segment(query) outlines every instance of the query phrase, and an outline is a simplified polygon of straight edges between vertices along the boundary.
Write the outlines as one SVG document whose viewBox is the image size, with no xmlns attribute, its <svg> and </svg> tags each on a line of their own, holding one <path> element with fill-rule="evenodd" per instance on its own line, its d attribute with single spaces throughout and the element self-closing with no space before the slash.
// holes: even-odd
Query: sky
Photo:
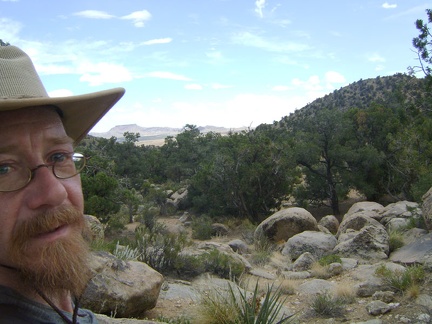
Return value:
<svg viewBox="0 0 432 324">
<path fill-rule="evenodd" d="M 377 0 L 124 0 L 75 0 L 71 1 L 41 0 L 0 0 L 0 39 L 21 48 L 30 55 L 50 96 L 78 95 L 116 87 L 124 87 L 127 93 L 94 128 L 92 132 L 104 132 L 117 125 L 136 124 L 143 127 L 170 127 L 181 128 L 188 124 L 199 126 L 252 127 L 279 120 L 316 99 L 359 80 L 408 72 L 406 67 L 418 64 L 417 54 L 412 45 L 412 39 L 419 34 L 414 25 L 417 19 L 427 20 L 425 10 L 432 7 L 432 2 L 417 0 L 397 0 L 388 2 Z"/>
</svg>

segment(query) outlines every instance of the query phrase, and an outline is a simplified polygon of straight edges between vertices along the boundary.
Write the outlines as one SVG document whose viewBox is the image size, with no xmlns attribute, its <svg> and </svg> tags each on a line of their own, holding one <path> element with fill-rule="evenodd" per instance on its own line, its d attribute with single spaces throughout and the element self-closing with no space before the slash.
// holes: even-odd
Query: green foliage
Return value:
<svg viewBox="0 0 432 324">
<path fill-rule="evenodd" d="M 376 269 L 375 273 L 385 284 L 389 286 L 389 288 L 395 290 L 396 292 L 403 293 L 409 289 L 413 286 L 422 283 L 425 279 L 425 271 L 423 265 L 415 265 L 409 266 L 403 271 L 393 271 L 389 269 L 383 264 Z"/>
<path fill-rule="evenodd" d="M 332 263 L 342 263 L 340 256 L 332 254 L 331 254 L 321 257 L 318 261 L 318 263 L 322 266 L 326 266 L 331 264 Z"/>
<path fill-rule="evenodd" d="M 180 252 L 189 244 L 186 234 L 183 233 L 179 234 L 175 234 L 166 232 L 163 226 L 159 225 L 150 230 L 144 226 L 136 228 L 136 247 L 140 254 L 139 260 L 146 263 L 153 268 L 163 274 L 168 273 L 174 269 L 178 261 Z"/>
<path fill-rule="evenodd" d="M 211 238 L 212 236 L 213 231 L 212 224 L 212 219 L 208 216 L 204 215 L 199 217 L 195 217 L 192 221 L 192 238 L 200 240 L 207 240 Z"/>
<path fill-rule="evenodd" d="M 312 310 L 315 314 L 319 316 L 330 317 L 336 317 L 340 316 L 344 313 L 345 309 L 343 300 L 340 299 L 331 295 L 327 292 L 321 293 L 314 296 L 311 301 L 310 306 Z"/>
<path fill-rule="evenodd" d="M 245 270 L 245 266 L 242 262 L 235 259 L 231 256 L 216 249 L 212 249 L 212 250 L 201 255 L 201 260 L 205 266 L 206 271 L 213 273 L 217 275 L 222 278 L 231 279 L 239 278 L 243 274 Z"/>
<path fill-rule="evenodd" d="M 412 42 L 413 45 L 418 52 L 419 62 L 420 66 L 410 68 L 412 74 L 418 70 L 420 70 L 428 77 L 430 77 L 431 73 L 432 56 L 431 53 L 432 48 L 431 35 L 430 29 L 428 24 L 432 23 L 432 12 L 431 8 L 426 10 L 427 18 L 428 18 L 426 23 L 421 19 L 416 20 L 416 27 L 419 32 L 419 36 L 415 37 Z"/>
<path fill-rule="evenodd" d="M 295 181 L 294 170 L 284 148 L 287 143 L 275 141 L 276 132 L 262 125 L 262 127 L 242 133 L 232 133 L 222 137 L 213 137 L 207 142 L 209 147 L 208 154 L 204 155 L 195 175 L 190 180 L 189 195 L 190 203 L 197 212 L 213 215 L 225 215 L 238 216 L 249 219 L 254 223 L 260 222 L 264 218 L 269 215 L 271 209 L 279 207 L 283 199 L 289 192 L 292 185 Z"/>
</svg>

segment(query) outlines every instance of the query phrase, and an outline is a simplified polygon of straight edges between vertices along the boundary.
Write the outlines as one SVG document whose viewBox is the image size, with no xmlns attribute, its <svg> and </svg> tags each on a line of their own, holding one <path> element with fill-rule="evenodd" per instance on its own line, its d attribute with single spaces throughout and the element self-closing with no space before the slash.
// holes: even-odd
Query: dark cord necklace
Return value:
<svg viewBox="0 0 432 324">
<path fill-rule="evenodd" d="M 75 303 L 73 312 L 72 321 L 53 303 L 43 292 L 36 288 L 36 291 L 50 306 L 63 320 L 65 323 L 72 324 L 77 324 L 77 318 L 79 306 L 79 300 L 75 298 Z"/>
<path fill-rule="evenodd" d="M 78 324 L 77 319 L 78 312 L 79 308 L 79 300 L 75 297 L 74 309 L 71 321 L 53 302 L 39 289 L 37 288 L 34 288 L 36 291 L 48 304 L 63 320 L 65 323 L 70 324 Z M 19 272 L 20 270 L 16 268 L 7 265 L 1 264 L 0 265 L 0 266 Z"/>
</svg>

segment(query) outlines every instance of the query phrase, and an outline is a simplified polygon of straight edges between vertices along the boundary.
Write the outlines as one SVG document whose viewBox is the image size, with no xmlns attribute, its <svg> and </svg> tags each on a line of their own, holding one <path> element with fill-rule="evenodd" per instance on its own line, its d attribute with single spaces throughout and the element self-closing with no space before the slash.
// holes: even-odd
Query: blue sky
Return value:
<svg viewBox="0 0 432 324">
<path fill-rule="evenodd" d="M 0 38 L 25 50 L 32 58 L 50 96 L 76 95 L 120 86 L 126 88 L 126 95 L 92 131 L 103 132 L 116 125 L 135 124 L 145 127 L 182 127 L 187 124 L 231 127 L 256 126 L 278 120 L 317 98 L 358 80 L 407 72 L 407 66 L 418 64 L 411 44 L 412 38 L 418 35 L 414 25 L 416 18 L 426 19 L 425 9 L 432 8 L 432 3 L 418 0 L 398 0 L 390 2 L 374 0 L 185 0 L 80 0 L 66 1 L 44 0 L 0 0 Z"/>
</svg>

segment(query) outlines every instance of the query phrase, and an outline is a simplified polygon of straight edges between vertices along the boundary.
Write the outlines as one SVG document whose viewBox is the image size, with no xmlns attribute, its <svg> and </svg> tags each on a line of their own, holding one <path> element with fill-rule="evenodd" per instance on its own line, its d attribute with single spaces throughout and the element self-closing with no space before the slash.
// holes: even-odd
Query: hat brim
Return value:
<svg viewBox="0 0 432 324">
<path fill-rule="evenodd" d="M 62 120 L 66 133 L 73 139 L 76 146 L 88 133 L 93 127 L 117 102 L 124 94 L 125 88 L 115 88 L 107 90 L 82 95 L 63 97 L 44 97 L 34 98 L 4 99 L 0 98 L 0 111 L 6 111 L 38 106 L 53 105 L 59 108 L 63 114 Z"/>
</svg>

